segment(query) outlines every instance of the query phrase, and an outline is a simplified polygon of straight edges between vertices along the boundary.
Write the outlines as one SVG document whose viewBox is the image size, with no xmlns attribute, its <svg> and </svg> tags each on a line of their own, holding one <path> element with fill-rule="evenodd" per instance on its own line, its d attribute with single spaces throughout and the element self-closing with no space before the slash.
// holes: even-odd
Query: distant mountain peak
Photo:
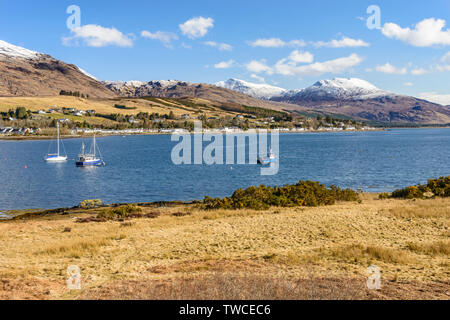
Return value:
<svg viewBox="0 0 450 320">
<path fill-rule="evenodd" d="M 364 89 L 368 91 L 382 91 L 368 81 L 357 78 L 333 78 L 335 79 L 327 80 L 321 80 L 315 83 L 313 86 L 320 87 L 332 87 L 346 89 L 352 89 L 357 88 Z"/>
<path fill-rule="evenodd" d="M 158 94 L 160 90 L 167 90 L 179 86 L 186 86 L 190 85 L 190 83 L 177 80 L 153 80 L 146 82 L 132 80 L 134 81 L 104 81 L 102 82 L 107 88 L 120 95 L 127 96 L 136 96 Z"/>
<path fill-rule="evenodd" d="M 291 95 L 309 97 L 316 99 L 322 98 L 331 99 L 335 98 L 338 99 L 365 99 L 389 95 L 389 92 L 381 90 L 369 82 L 358 78 L 336 78 L 329 80 L 321 80 L 309 87 L 302 90 L 293 91 Z"/>
<path fill-rule="evenodd" d="M 224 88 L 236 91 L 256 98 L 263 99 L 270 99 L 275 96 L 280 96 L 288 91 L 285 89 L 266 84 L 261 84 L 253 83 L 238 79 L 232 78 L 230 80 L 217 82 L 215 85 Z"/>
</svg>

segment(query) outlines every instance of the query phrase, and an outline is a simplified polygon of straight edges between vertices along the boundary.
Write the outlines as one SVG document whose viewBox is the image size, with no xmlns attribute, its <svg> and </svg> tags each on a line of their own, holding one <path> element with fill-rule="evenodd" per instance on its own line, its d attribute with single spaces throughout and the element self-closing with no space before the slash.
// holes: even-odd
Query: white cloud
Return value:
<svg viewBox="0 0 450 320">
<path fill-rule="evenodd" d="M 422 75 L 428 73 L 429 71 L 423 68 L 418 68 L 411 70 L 411 74 L 414 75 Z"/>
<path fill-rule="evenodd" d="M 265 38 L 261 39 L 258 39 L 254 41 L 249 42 L 249 45 L 253 47 L 275 48 L 280 48 L 288 46 L 289 47 L 303 47 L 307 45 L 307 43 L 303 40 L 292 40 L 288 42 L 286 42 L 278 38 Z"/>
<path fill-rule="evenodd" d="M 304 52 L 296 50 L 292 52 L 288 58 L 291 61 L 295 63 L 312 63 L 314 60 L 314 55 L 309 52 Z"/>
<path fill-rule="evenodd" d="M 406 86 L 411 87 L 415 85 L 411 82 L 406 82 L 405 84 L 404 82 L 404 86 Z"/>
<path fill-rule="evenodd" d="M 276 63 L 275 68 L 274 67 L 276 73 L 287 76 L 295 76 L 299 77 L 306 76 L 318 76 L 327 73 L 331 73 L 336 74 L 344 72 L 349 69 L 355 66 L 360 64 L 363 60 L 358 54 L 352 54 L 349 56 L 323 62 L 317 62 L 305 65 L 298 66 L 296 62 L 288 59 L 283 59 Z"/>
<path fill-rule="evenodd" d="M 213 28 L 214 24 L 214 20 L 212 18 L 196 17 L 189 20 L 184 23 L 179 25 L 179 27 L 182 33 L 186 36 L 192 39 L 200 38 L 205 36 L 210 28 Z"/>
<path fill-rule="evenodd" d="M 448 52 L 441 58 L 441 62 L 445 63 L 446 64 L 450 65 L 450 51 Z"/>
<path fill-rule="evenodd" d="M 376 66 L 375 70 L 379 72 L 390 74 L 405 74 L 408 72 L 407 68 L 398 68 L 392 65 L 389 62 L 385 64 L 380 66 Z"/>
<path fill-rule="evenodd" d="M 265 78 L 261 76 L 259 76 L 255 74 L 251 74 L 251 76 L 250 77 L 256 80 L 261 83 L 265 83 Z"/>
<path fill-rule="evenodd" d="M 252 42 L 250 42 L 250 44 L 252 47 L 256 47 L 275 48 L 283 47 L 287 44 L 284 41 L 278 38 L 271 38 L 267 39 L 258 39 Z"/>
<path fill-rule="evenodd" d="M 303 47 L 307 45 L 307 43 L 303 40 L 292 40 L 287 43 L 287 46 L 295 48 L 296 47 Z"/>
<path fill-rule="evenodd" d="M 339 48 L 350 47 L 368 47 L 371 45 L 370 44 L 360 39 L 354 39 L 346 37 L 344 37 L 340 40 L 335 40 L 335 39 L 328 42 L 319 41 L 314 43 L 314 46 L 319 47 Z"/>
<path fill-rule="evenodd" d="M 419 98 L 426 100 L 443 105 L 450 105 L 450 94 L 438 94 L 434 92 L 427 92 L 419 94 Z"/>
<path fill-rule="evenodd" d="M 270 75 L 274 73 L 273 72 L 272 68 L 267 65 L 265 60 L 257 61 L 258 60 L 254 60 L 245 65 L 248 71 L 255 73 L 266 73 Z"/>
<path fill-rule="evenodd" d="M 219 43 L 212 41 L 206 41 L 208 42 L 204 42 L 204 44 L 211 47 L 215 47 L 219 49 L 221 51 L 229 51 L 233 50 L 233 47 L 231 45 L 224 43 Z"/>
<path fill-rule="evenodd" d="M 188 49 L 192 49 L 192 46 L 183 42 L 181 45 L 183 48 Z"/>
<path fill-rule="evenodd" d="M 450 64 L 448 65 L 437 65 L 435 69 L 437 70 L 435 71 L 442 72 L 449 72 L 450 70 Z"/>
<path fill-rule="evenodd" d="M 171 47 L 171 42 L 174 40 L 178 40 L 178 36 L 176 34 L 169 32 L 157 31 L 153 33 L 145 30 L 141 32 L 141 36 L 145 38 L 162 41 L 166 47 Z"/>
<path fill-rule="evenodd" d="M 446 21 L 442 19 L 428 18 L 430 19 L 425 19 L 415 25 L 413 29 L 409 28 L 403 28 L 394 23 L 387 23 L 382 27 L 382 32 L 386 37 L 399 40 L 417 47 L 428 47 L 436 45 L 450 45 L 450 29 L 444 29 Z"/>
<path fill-rule="evenodd" d="M 218 63 L 214 65 L 214 68 L 219 69 L 226 69 L 231 68 L 234 64 L 235 63 L 234 60 L 228 60 L 230 61 L 225 61 Z"/>
<path fill-rule="evenodd" d="M 71 37 L 67 37 L 63 38 L 63 45 L 71 45 L 74 41 L 83 40 L 86 46 L 95 47 L 103 47 L 112 45 L 122 47 L 132 47 L 133 45 L 134 35 L 125 35 L 114 27 L 110 28 L 106 28 L 98 25 L 86 25 L 79 27 L 75 28 L 71 31 L 73 35 Z"/>
</svg>

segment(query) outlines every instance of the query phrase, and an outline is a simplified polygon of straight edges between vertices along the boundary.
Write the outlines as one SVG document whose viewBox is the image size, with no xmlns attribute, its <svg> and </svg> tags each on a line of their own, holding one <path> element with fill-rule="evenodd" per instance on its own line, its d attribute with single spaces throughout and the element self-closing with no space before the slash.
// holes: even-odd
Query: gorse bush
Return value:
<svg viewBox="0 0 450 320">
<path fill-rule="evenodd" d="M 441 177 L 437 179 L 430 179 L 426 185 L 410 186 L 402 189 L 396 190 L 392 193 L 392 198 L 402 198 L 406 199 L 423 198 L 431 198 L 435 196 L 444 197 L 450 197 L 450 176 L 446 177 Z"/>
<path fill-rule="evenodd" d="M 123 218 L 128 218 L 131 214 L 135 213 L 139 213 L 142 212 L 142 209 L 133 205 L 127 204 L 129 205 L 122 206 L 117 208 L 105 210 L 99 213 L 98 212 L 97 218 L 101 218 L 109 220 L 113 220 L 118 218 L 125 219 Z"/>
<path fill-rule="evenodd" d="M 269 187 L 262 185 L 258 187 L 254 186 L 244 189 L 237 189 L 232 196 L 221 199 L 206 197 L 203 202 L 203 208 L 208 210 L 215 209 L 243 209 L 245 208 L 257 210 L 264 210 L 272 206 L 286 207 L 307 206 L 311 207 L 325 205 L 331 205 L 338 201 L 360 201 L 359 197 L 357 193 L 350 189 L 341 189 L 335 186 L 328 188 L 318 182 L 306 181 L 300 181 L 295 185 L 289 185 L 281 187 Z"/>
</svg>

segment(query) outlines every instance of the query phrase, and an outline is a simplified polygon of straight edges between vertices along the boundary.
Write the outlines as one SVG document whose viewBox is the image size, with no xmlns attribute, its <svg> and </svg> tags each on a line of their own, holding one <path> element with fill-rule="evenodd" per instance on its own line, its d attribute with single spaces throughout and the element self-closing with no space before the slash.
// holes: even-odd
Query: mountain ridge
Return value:
<svg viewBox="0 0 450 320">
<path fill-rule="evenodd" d="M 114 93 L 107 88 L 100 82 L 83 70 L 76 66 L 56 59 L 49 55 L 30 50 L 10 44 L 4 41 L 0 40 L 0 96 L 42 96 L 59 95 L 61 90 L 72 91 L 77 91 L 92 97 L 107 98 L 114 97 Z"/>
<path fill-rule="evenodd" d="M 450 124 L 450 108 L 418 98 L 392 93 L 379 89 L 365 80 L 354 78 L 339 78 L 318 81 L 309 87 L 297 90 L 289 90 L 265 84 L 257 84 L 234 78 L 214 84 L 196 83 L 174 80 L 132 81 L 99 81 L 87 72 L 76 66 L 56 59 L 48 55 L 16 46 L 0 40 L 0 96 L 57 96 L 62 90 L 82 93 L 94 98 L 139 97 L 182 98 L 191 97 L 214 101 L 218 104 L 230 104 L 260 107 L 297 113 L 322 113 L 348 116 L 358 120 L 366 120 L 393 123 Z"/>
<path fill-rule="evenodd" d="M 236 91 L 252 96 L 256 98 L 269 100 L 273 97 L 278 96 L 284 94 L 288 92 L 288 90 L 266 84 L 258 84 L 249 82 L 239 79 L 232 78 L 226 81 L 222 81 L 215 83 L 216 86 Z"/>
<path fill-rule="evenodd" d="M 446 106 L 424 100 L 379 89 L 368 81 L 356 78 L 336 78 L 329 80 L 321 80 L 306 88 L 302 89 L 287 90 L 278 96 L 272 96 L 268 100 L 289 104 L 288 110 L 294 112 L 319 112 L 345 115 L 360 120 L 393 123 L 399 123 L 446 124 L 450 123 L 450 109 Z M 233 90 L 242 90 L 241 87 L 236 86 Z M 250 82 L 245 82 L 248 87 L 252 86 Z M 237 79 L 229 79 L 235 81 Z"/>
</svg>

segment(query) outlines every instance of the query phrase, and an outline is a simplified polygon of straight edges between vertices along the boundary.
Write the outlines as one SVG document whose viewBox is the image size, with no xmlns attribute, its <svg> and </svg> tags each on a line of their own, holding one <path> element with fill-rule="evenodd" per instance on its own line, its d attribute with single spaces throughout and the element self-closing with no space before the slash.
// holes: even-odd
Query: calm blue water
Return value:
<svg viewBox="0 0 450 320">
<path fill-rule="evenodd" d="M 281 134 L 280 139 L 280 172 L 274 176 L 260 176 L 260 167 L 255 165 L 177 166 L 173 165 L 170 158 L 172 148 L 176 143 L 170 141 L 170 136 L 135 136 L 98 138 L 107 166 L 98 168 L 76 168 L 73 160 L 80 149 L 81 139 L 64 140 L 70 161 L 59 164 L 48 164 L 42 160 L 49 147 L 49 141 L 0 141 L 0 210 L 35 208 L 52 208 L 73 206 L 86 199 L 101 199 L 107 203 L 136 202 L 148 202 L 166 200 L 184 200 L 201 199 L 205 196 L 230 196 L 235 189 L 261 184 L 278 185 L 294 183 L 302 179 L 319 181 L 327 185 L 334 184 L 343 187 L 359 188 L 370 192 L 391 191 L 397 188 L 424 182 L 429 178 L 450 175 L 450 129 L 413 129 L 378 132 L 300 134 Z"/>
</svg>

